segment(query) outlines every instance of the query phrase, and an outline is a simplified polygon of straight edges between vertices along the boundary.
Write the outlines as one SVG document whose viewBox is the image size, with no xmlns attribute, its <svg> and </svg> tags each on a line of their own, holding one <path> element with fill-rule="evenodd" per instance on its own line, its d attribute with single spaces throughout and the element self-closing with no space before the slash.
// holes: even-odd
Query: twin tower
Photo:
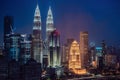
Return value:
<svg viewBox="0 0 120 80">
<path fill-rule="evenodd" d="M 55 54 L 57 58 L 58 54 L 57 56 L 58 53 L 54 53 L 54 51 L 52 48 L 52 54 L 51 52 L 50 47 L 52 47 L 52 46 L 48 46 L 50 45 L 48 44 L 52 42 L 49 41 L 53 40 L 52 43 L 53 43 L 56 42 L 55 40 L 58 39 L 58 36 L 53 36 L 51 37 L 56 37 L 56 38 L 54 41 L 54 38 L 50 40 L 50 37 L 52 33 L 53 32 L 55 31 L 53 19 L 53 16 L 52 11 L 50 6 L 49 8 L 46 21 L 46 36 L 45 41 L 42 40 L 42 36 L 41 32 L 42 34 L 42 29 L 41 16 L 40 11 L 38 3 L 37 6 L 35 10 L 34 17 L 33 34 L 32 32 L 32 58 L 33 58 L 38 62 L 42 63 L 43 64 L 47 64 L 47 62 L 49 66 L 56 66 L 52 63 L 55 63 L 52 61 L 56 61 L 54 60 L 54 56 L 53 54 Z M 44 61 L 44 56 L 48 56 L 46 58 L 47 61 Z M 60 63 L 58 62 L 60 61 L 56 62 L 56 65 Z M 45 46 L 45 47 L 42 46 L 46 45 Z M 55 47 L 54 45 L 53 48 L 54 47 Z M 57 52 L 56 50 L 55 52 Z"/>
</svg>

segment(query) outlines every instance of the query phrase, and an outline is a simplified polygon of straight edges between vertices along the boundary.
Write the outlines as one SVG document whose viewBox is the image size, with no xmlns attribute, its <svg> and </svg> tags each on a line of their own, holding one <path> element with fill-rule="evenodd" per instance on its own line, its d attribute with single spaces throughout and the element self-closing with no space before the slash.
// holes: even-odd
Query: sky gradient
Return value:
<svg viewBox="0 0 120 80">
<path fill-rule="evenodd" d="M 34 16 L 34 12 L 36 7 L 37 2 L 38 2 L 41 14 L 42 20 L 43 37 L 44 39 L 45 31 L 45 27 L 46 19 L 48 8 L 50 5 L 52 8 L 53 15 L 54 19 L 54 22 L 55 26 L 60 33 L 61 35 L 61 43 L 65 43 L 67 38 L 75 38 L 78 42 L 79 40 L 80 31 L 88 31 L 89 33 L 89 41 L 96 42 L 94 43 L 100 44 L 101 41 L 104 40 L 109 44 L 120 44 L 120 0 L 0 0 L 0 42 L 2 45 L 3 39 L 3 19 L 5 15 L 9 15 L 14 16 L 14 27 L 16 27 L 16 31 L 14 32 L 21 33 L 32 33 L 33 21 Z"/>
</svg>

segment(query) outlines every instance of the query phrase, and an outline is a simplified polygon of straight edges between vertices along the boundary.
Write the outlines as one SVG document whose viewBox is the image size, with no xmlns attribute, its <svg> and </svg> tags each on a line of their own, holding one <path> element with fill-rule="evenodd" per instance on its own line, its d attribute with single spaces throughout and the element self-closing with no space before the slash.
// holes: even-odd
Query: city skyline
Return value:
<svg viewBox="0 0 120 80">
<path fill-rule="evenodd" d="M 54 22 L 55 26 L 61 34 L 61 42 L 64 43 L 65 43 L 66 39 L 69 38 L 74 38 L 78 41 L 79 41 L 79 37 L 80 31 L 88 31 L 90 35 L 89 36 L 90 41 L 96 42 L 99 44 L 103 39 L 106 40 L 107 43 L 114 44 L 118 44 L 119 40 L 120 40 L 119 35 L 120 34 L 119 29 L 120 23 L 119 25 L 120 19 L 120 11 L 119 9 L 120 7 L 118 3 L 120 2 L 118 0 L 112 1 L 114 0 L 105 0 L 97 1 L 91 0 L 93 1 L 84 0 L 86 1 L 72 0 L 67 1 L 69 0 L 64 1 L 64 0 L 59 1 L 49 0 L 43 1 L 45 0 L 38 0 L 38 2 L 41 14 L 43 34 L 45 31 L 47 11 L 49 8 L 49 6 L 51 6 L 53 13 L 54 18 Z M 14 18 L 14 27 L 16 27 L 16 31 L 14 32 L 21 33 L 32 33 L 33 22 L 33 18 L 35 7 L 36 9 L 37 0 L 35 1 L 31 1 L 25 0 L 27 1 L 21 0 L 22 1 L 11 0 L 13 1 L 5 0 L 7 1 L 1 0 L 1 6 L 0 10 L 2 11 L 0 17 L 0 29 L 1 33 L 0 36 L 3 37 L 3 17 L 6 15 L 12 15 Z M 1 45 L 3 41 L 1 41 L 2 40 L 3 40 L 2 38 L 0 39 Z M 45 38 L 45 35 L 43 35 L 43 38 Z M 30 3 L 27 3 L 28 2 Z M 22 5 L 24 6 L 21 6 Z"/>
<path fill-rule="evenodd" d="M 0 32 L 1 30 L 0 39 L 0 79 L 5 80 L 59 80 L 90 79 L 103 79 L 107 80 L 112 79 L 116 79 L 116 80 L 120 79 L 120 40 L 119 36 L 120 32 L 120 21 L 119 19 L 120 15 L 118 0 L 104 0 L 98 1 L 94 0 L 88 1 L 90 0 L 62 0 L 58 1 L 54 0 L 37 0 L 31 1 L 25 0 L 18 1 L 14 0 L 10 1 L 8 0 L 4 1 L 2 0 L 2 5 L 0 2 L 1 7 L 0 8 L 1 12 L 0 19 Z"/>
</svg>

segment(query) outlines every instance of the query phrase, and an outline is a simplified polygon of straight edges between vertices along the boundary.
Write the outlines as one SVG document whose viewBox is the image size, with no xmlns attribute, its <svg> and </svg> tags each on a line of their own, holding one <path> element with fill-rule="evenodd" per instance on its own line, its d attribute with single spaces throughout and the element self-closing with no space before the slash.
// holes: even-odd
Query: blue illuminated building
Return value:
<svg viewBox="0 0 120 80">
<path fill-rule="evenodd" d="M 18 61 L 20 57 L 20 45 L 21 35 L 19 34 L 10 34 L 9 37 L 10 45 L 8 57 L 9 57 L 9 60 L 16 59 L 14 60 Z"/>
<path fill-rule="evenodd" d="M 20 46 L 21 44 L 21 49 L 20 53 L 22 53 L 20 55 L 21 63 L 24 64 L 31 58 L 31 48 L 32 40 L 31 42 L 32 37 L 29 33 L 29 35 L 27 34 L 23 34 L 22 36 L 21 34 L 21 39 Z"/>
</svg>

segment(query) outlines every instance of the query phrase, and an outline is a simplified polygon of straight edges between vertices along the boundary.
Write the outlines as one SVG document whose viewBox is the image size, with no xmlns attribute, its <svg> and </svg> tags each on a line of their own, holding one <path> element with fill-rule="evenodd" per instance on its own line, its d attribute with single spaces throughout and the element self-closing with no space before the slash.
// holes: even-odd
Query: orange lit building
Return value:
<svg viewBox="0 0 120 80">
<path fill-rule="evenodd" d="M 70 49 L 69 58 L 69 69 L 74 71 L 75 73 L 75 70 L 81 69 L 81 61 L 80 48 L 78 43 L 76 43 L 78 42 L 74 40 L 71 45 Z"/>
</svg>

